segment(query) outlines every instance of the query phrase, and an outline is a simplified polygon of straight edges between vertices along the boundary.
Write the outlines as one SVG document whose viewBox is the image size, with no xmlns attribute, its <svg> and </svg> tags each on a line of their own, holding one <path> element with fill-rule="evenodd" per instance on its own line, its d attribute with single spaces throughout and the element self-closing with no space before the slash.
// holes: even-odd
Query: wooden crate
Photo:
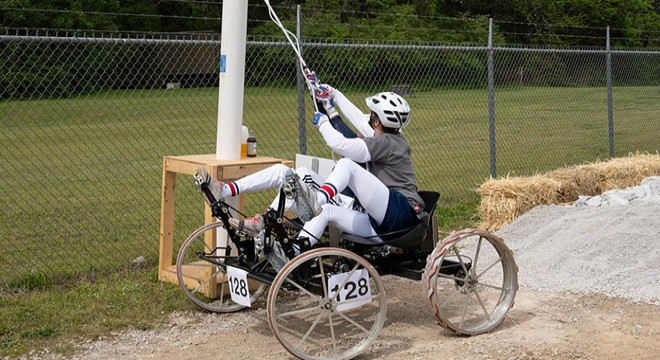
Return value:
<svg viewBox="0 0 660 360">
<path fill-rule="evenodd" d="M 238 160 L 217 160 L 214 154 L 201 154 L 203 155 L 165 156 L 163 162 L 162 196 L 161 213 L 160 240 L 158 278 L 162 281 L 178 283 L 176 266 L 173 262 L 174 250 L 173 246 L 176 179 L 176 173 L 193 175 L 200 165 L 206 166 L 208 171 L 212 176 L 225 182 L 238 179 L 279 163 L 292 167 L 293 161 L 267 157 L 256 157 L 242 158 Z M 197 269 L 190 268 L 184 270 L 184 281 L 191 286 L 197 287 L 201 280 L 207 278 L 210 274 L 201 272 Z M 209 284 L 203 292 L 208 296 L 217 297 L 219 291 L 218 284 Z M 205 223 L 210 223 L 214 221 L 209 207 L 205 205 Z M 243 210 L 243 199 L 241 194 L 238 201 L 239 210 Z M 215 241 L 213 235 L 209 234 L 208 242 Z M 220 276 L 217 283 L 224 281 Z"/>
</svg>

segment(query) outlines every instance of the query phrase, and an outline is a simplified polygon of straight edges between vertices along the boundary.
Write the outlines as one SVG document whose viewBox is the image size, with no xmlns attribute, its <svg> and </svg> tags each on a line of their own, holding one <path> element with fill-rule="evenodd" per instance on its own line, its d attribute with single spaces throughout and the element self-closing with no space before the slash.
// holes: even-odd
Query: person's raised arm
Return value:
<svg viewBox="0 0 660 360">
<path fill-rule="evenodd" d="M 317 111 L 314 116 L 312 123 L 319 128 L 319 130 L 327 144 L 332 150 L 342 156 L 350 159 L 358 163 L 361 163 L 369 161 L 371 157 L 366 144 L 362 138 L 346 138 L 330 124 L 328 116 Z"/>
</svg>

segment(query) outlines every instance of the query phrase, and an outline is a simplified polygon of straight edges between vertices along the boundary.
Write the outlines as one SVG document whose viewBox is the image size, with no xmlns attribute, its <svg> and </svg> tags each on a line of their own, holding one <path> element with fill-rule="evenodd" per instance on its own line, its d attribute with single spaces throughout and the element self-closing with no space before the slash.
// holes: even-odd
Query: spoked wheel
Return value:
<svg viewBox="0 0 660 360">
<path fill-rule="evenodd" d="M 291 354 L 304 359 L 350 359 L 365 351 L 378 336 L 386 319 L 386 295 L 382 281 L 376 270 L 363 258 L 347 250 L 336 248 L 322 248 L 303 253 L 288 263 L 280 270 L 269 291 L 267 305 L 268 320 L 273 333 L 278 340 Z"/>
<path fill-rule="evenodd" d="M 221 222 L 216 222 L 202 226 L 192 233 L 184 242 L 178 254 L 176 265 L 178 283 L 187 297 L 200 307 L 213 312 L 235 312 L 245 307 L 233 302 L 229 293 L 229 286 L 227 282 L 226 269 L 223 267 L 202 259 L 202 255 L 213 255 L 215 247 L 217 230 L 223 226 Z M 259 284 L 252 292 L 250 298 L 252 302 L 259 298 L 265 290 L 267 284 Z"/>
<path fill-rule="evenodd" d="M 500 323 L 514 303 L 514 299 L 518 288 L 517 275 L 518 270 L 512 252 L 504 243 L 502 239 L 490 233 L 479 230 L 467 230 L 460 232 L 454 232 L 438 244 L 427 260 L 426 268 L 422 280 L 423 290 L 438 324 L 459 334 L 474 335 L 490 331 Z"/>
</svg>

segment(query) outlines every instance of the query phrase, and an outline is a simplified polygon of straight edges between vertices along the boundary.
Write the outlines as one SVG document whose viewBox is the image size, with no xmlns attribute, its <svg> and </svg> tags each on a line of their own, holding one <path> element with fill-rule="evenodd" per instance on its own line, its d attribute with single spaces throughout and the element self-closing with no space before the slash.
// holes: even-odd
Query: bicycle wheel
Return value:
<svg viewBox="0 0 660 360">
<path fill-rule="evenodd" d="M 304 359 L 350 359 L 365 351 L 378 336 L 386 319 L 387 301 L 384 287 L 381 279 L 376 270 L 363 258 L 347 250 L 336 248 L 321 248 L 301 254 L 285 265 L 277 275 L 269 291 L 267 305 L 268 320 L 273 333 L 278 340 L 291 354 Z"/>
<path fill-rule="evenodd" d="M 186 239 L 178 253 L 176 265 L 178 282 L 185 295 L 197 305 L 209 311 L 222 313 L 238 311 L 245 306 L 232 302 L 229 292 L 225 267 L 217 265 L 211 262 L 201 259 L 201 254 L 212 255 L 215 248 L 217 229 L 224 225 L 220 222 L 215 222 L 203 226 L 196 230 Z M 266 284 L 259 283 L 250 286 L 255 288 L 250 296 L 252 302 L 256 301 L 265 291 Z"/>
<path fill-rule="evenodd" d="M 459 334 L 470 335 L 480 334 L 491 330 L 499 324 L 513 305 L 518 286 L 517 277 L 518 269 L 511 251 L 504 243 L 502 239 L 490 233 L 474 229 L 453 233 L 439 243 L 428 258 L 422 281 L 424 295 L 438 324 Z"/>
</svg>

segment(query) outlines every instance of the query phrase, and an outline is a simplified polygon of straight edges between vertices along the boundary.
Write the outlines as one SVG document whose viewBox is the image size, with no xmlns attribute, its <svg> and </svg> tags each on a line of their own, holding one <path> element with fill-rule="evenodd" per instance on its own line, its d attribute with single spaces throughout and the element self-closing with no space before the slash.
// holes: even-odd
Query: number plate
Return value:
<svg viewBox="0 0 660 360">
<path fill-rule="evenodd" d="M 231 299 L 238 304 L 246 306 L 251 307 L 250 295 L 247 278 L 247 271 L 233 267 L 227 265 L 227 270 L 228 282 L 230 290 Z"/>
<path fill-rule="evenodd" d="M 358 307 L 371 302 L 371 294 L 369 273 L 365 268 L 354 272 L 349 278 L 349 273 L 343 273 L 332 275 L 328 281 L 328 293 L 330 297 L 334 297 L 337 303 L 336 310 L 343 311 Z"/>
</svg>

